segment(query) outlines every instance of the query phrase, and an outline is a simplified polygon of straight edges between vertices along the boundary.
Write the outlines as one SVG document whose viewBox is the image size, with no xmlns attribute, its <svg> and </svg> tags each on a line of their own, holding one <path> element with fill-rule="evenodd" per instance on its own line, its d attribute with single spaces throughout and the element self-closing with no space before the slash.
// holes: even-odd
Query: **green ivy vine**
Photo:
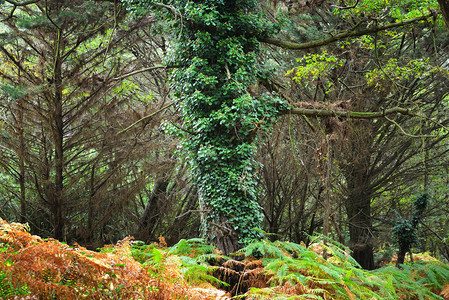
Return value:
<svg viewBox="0 0 449 300">
<path fill-rule="evenodd" d="M 236 251 L 239 246 L 261 237 L 260 230 L 263 217 L 257 201 L 258 191 L 254 175 L 256 166 L 253 156 L 255 149 L 255 138 L 258 131 L 268 128 L 280 111 L 286 110 L 287 106 L 279 99 L 270 95 L 259 97 L 251 95 L 248 91 L 249 86 L 265 75 L 257 60 L 260 48 L 259 40 L 278 30 L 278 25 L 270 23 L 261 13 L 257 12 L 257 0 L 170 0 L 162 3 L 146 2 L 153 8 L 165 13 L 164 18 L 172 23 L 172 34 L 176 38 L 166 64 L 178 67 L 171 73 L 171 82 L 175 91 L 176 104 L 181 108 L 185 128 L 180 131 L 184 137 L 183 148 L 187 151 L 191 166 L 192 173 L 199 190 L 201 207 L 204 212 L 202 229 L 204 236 L 226 253 Z M 142 1 L 138 1 L 142 9 Z"/>
<path fill-rule="evenodd" d="M 177 68 L 171 73 L 171 82 L 174 89 L 176 103 L 181 109 L 185 127 L 177 133 L 183 136 L 183 148 L 188 153 L 193 177 L 198 187 L 203 215 L 202 229 L 204 236 L 227 254 L 235 251 L 242 245 L 261 237 L 260 229 L 263 217 L 258 201 L 258 190 L 254 173 L 257 165 L 253 158 L 255 150 L 255 139 L 258 131 L 268 128 L 280 112 L 288 109 L 285 103 L 273 95 L 267 95 L 259 97 L 251 95 L 248 90 L 249 86 L 267 75 L 257 62 L 260 49 L 259 40 L 277 31 L 279 26 L 271 23 L 257 10 L 257 0 L 170 0 L 159 3 L 143 0 L 131 1 L 131 7 L 141 15 L 146 6 L 163 16 L 165 20 L 171 22 L 172 35 L 175 41 L 166 63 Z"/>
<path fill-rule="evenodd" d="M 397 220 L 393 228 L 393 236 L 399 247 L 397 261 L 396 265 L 400 268 L 400 265 L 404 263 L 405 256 L 408 251 L 411 255 L 411 246 L 418 243 L 418 236 L 417 232 L 418 226 L 422 218 L 428 203 L 428 194 L 429 193 L 425 192 L 415 199 L 413 213 L 411 219 L 401 219 Z"/>
<path fill-rule="evenodd" d="M 235 251 L 238 246 L 261 237 L 260 230 L 263 217 L 257 201 L 258 191 L 254 175 L 256 164 L 253 158 L 256 132 L 270 125 L 281 110 L 286 109 L 285 105 L 274 96 L 254 97 L 248 91 L 248 87 L 256 81 L 262 72 L 257 63 L 259 48 L 259 39 L 276 30 L 276 26 L 269 23 L 261 14 L 255 13 L 256 1 L 248 0 L 236 0 L 232 1 L 214 0 L 188 1 L 180 0 L 172 2 L 183 18 L 179 20 L 179 38 L 170 61 L 174 65 L 183 65 L 172 73 L 172 82 L 176 90 L 177 103 L 182 109 L 182 116 L 191 134 L 185 135 L 184 148 L 188 151 L 194 177 L 200 193 L 200 206 L 206 213 L 203 218 L 203 234 L 227 253 Z"/>
</svg>

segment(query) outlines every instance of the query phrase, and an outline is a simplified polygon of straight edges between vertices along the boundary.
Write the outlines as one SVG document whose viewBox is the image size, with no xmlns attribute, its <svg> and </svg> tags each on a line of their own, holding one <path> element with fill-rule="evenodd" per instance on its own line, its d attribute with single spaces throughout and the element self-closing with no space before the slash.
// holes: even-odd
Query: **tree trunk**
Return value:
<svg viewBox="0 0 449 300">
<path fill-rule="evenodd" d="M 330 236 L 330 225 L 333 212 L 333 203 L 331 194 L 332 184 L 331 186 L 332 174 L 332 166 L 331 147 L 329 143 L 329 137 L 327 134 L 326 137 L 325 143 L 327 150 L 326 156 L 319 162 L 323 165 L 322 168 L 323 172 L 322 177 L 324 181 L 324 187 L 325 195 L 324 206 L 323 229 L 323 236 Z"/>
<path fill-rule="evenodd" d="M 448 28 L 449 30 L 449 0 L 438 0 L 439 5 L 445 21 L 446 25 Z"/>
<path fill-rule="evenodd" d="M 227 256 L 239 250 L 242 246 L 239 242 L 239 237 L 237 232 L 233 229 L 231 224 L 228 221 L 226 217 L 221 214 L 213 219 L 208 219 L 212 210 L 208 203 L 204 200 L 203 196 L 199 190 L 199 203 L 201 214 L 201 222 L 202 226 L 201 230 L 204 237 L 222 252 L 222 254 Z"/>
<path fill-rule="evenodd" d="M 55 167 L 54 188 L 52 208 L 54 235 L 56 239 L 64 240 L 64 228 L 65 224 L 63 191 L 64 185 L 64 150 L 63 143 L 64 135 L 63 112 L 62 108 L 63 104 L 62 67 L 62 59 L 61 55 L 62 51 L 62 32 L 59 32 L 58 37 L 55 43 L 56 51 L 54 78 L 55 84 L 53 110 L 53 122 L 52 127 L 53 139 L 55 150 Z"/>
<path fill-rule="evenodd" d="M 410 251 L 410 249 L 400 245 L 399 248 L 399 249 L 396 262 L 396 267 L 401 268 L 401 265 L 404 264 L 405 258 L 405 254 L 406 256 L 407 251 Z"/>
<path fill-rule="evenodd" d="M 234 231 L 225 218 L 221 218 L 220 224 L 214 224 L 216 223 L 210 224 L 214 227 L 212 231 L 215 235 L 214 243 L 217 248 L 222 251 L 223 254 L 227 256 L 239 250 L 242 246 L 238 241 L 238 234 Z"/>
<path fill-rule="evenodd" d="M 190 236 L 189 228 L 191 227 L 188 224 L 189 220 L 193 220 L 196 216 L 192 216 L 192 210 L 198 210 L 198 194 L 197 190 L 195 186 L 191 186 L 188 191 L 184 196 L 184 200 L 182 202 L 181 208 L 178 212 L 176 217 L 171 221 L 173 222 L 169 229 L 171 233 L 169 237 L 173 243 L 174 243 L 185 237 L 183 236 L 186 234 Z M 199 236 L 196 233 L 195 236 Z M 169 240 L 166 241 L 169 242 Z"/>
<path fill-rule="evenodd" d="M 85 235 L 84 239 L 89 241 L 90 242 L 91 242 L 93 230 L 94 230 L 93 225 L 94 224 L 95 210 L 94 196 L 96 192 L 95 183 L 95 177 L 96 163 L 95 163 L 91 166 L 90 181 L 90 193 L 88 201 L 88 213 L 86 237 Z"/>
<path fill-rule="evenodd" d="M 148 242 L 155 238 L 154 236 L 154 231 L 157 224 L 158 214 L 159 216 L 160 202 L 162 197 L 166 192 L 169 182 L 166 178 L 160 179 L 155 182 L 153 189 L 149 197 L 136 234 L 136 238 Z"/>
<path fill-rule="evenodd" d="M 24 107 L 24 102 L 22 98 L 18 103 L 18 113 L 17 117 L 19 141 L 18 161 L 19 165 L 19 175 L 20 201 L 20 222 L 25 224 L 26 220 L 26 205 L 25 182 L 25 149 L 24 126 L 24 121 L 23 117 Z"/>
<path fill-rule="evenodd" d="M 374 268 L 374 263 L 372 233 L 372 223 L 370 206 L 371 202 L 371 194 L 369 190 L 369 178 L 364 174 L 360 174 L 359 169 L 353 169 L 357 171 L 350 174 L 353 176 L 347 176 L 348 188 L 349 194 L 345 202 L 348 220 L 350 239 L 350 246 L 353 258 L 362 266 L 362 268 L 370 270 Z"/>
</svg>

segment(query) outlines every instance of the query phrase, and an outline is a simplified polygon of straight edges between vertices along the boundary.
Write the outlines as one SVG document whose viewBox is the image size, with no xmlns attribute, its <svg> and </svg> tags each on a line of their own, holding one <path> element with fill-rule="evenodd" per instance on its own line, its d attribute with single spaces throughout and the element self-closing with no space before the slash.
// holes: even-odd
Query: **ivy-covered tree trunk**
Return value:
<svg viewBox="0 0 449 300">
<path fill-rule="evenodd" d="M 185 125 L 183 131 L 185 139 L 184 147 L 189 153 L 192 172 L 197 184 L 200 197 L 200 206 L 203 211 L 202 229 L 205 236 L 226 254 L 236 251 L 242 244 L 261 237 L 260 232 L 254 229 L 261 228 L 262 214 L 257 201 L 257 189 L 255 177 L 254 142 L 257 131 L 271 122 L 278 113 L 275 103 L 279 100 L 268 97 L 261 99 L 251 96 L 248 91 L 248 86 L 256 81 L 259 71 L 256 60 L 259 50 L 258 38 L 263 37 L 271 26 L 263 17 L 252 12 L 256 5 L 256 1 L 246 0 L 212 0 L 190 1 L 179 0 L 172 3 L 184 17 L 179 21 L 180 39 L 175 48 L 171 64 L 182 66 L 173 73 L 172 81 L 177 91 L 178 104 L 182 109 Z"/>
<path fill-rule="evenodd" d="M 417 232 L 418 226 L 423 216 L 424 210 L 426 209 L 428 200 L 428 194 L 426 190 L 424 193 L 415 199 L 414 203 L 414 207 L 413 214 L 410 220 L 401 219 L 396 221 L 396 223 L 393 229 L 393 237 L 398 244 L 399 248 L 397 254 L 396 267 L 401 268 L 401 266 L 404 262 L 406 253 L 409 252 L 412 261 L 412 254 L 411 249 L 412 245 L 418 243 L 418 237 Z"/>
<path fill-rule="evenodd" d="M 409 248 L 404 247 L 404 245 L 400 244 L 399 247 L 399 249 L 397 253 L 396 267 L 400 267 L 400 265 L 404 264 L 405 258 L 407 252 L 411 253 L 411 249 Z"/>
</svg>

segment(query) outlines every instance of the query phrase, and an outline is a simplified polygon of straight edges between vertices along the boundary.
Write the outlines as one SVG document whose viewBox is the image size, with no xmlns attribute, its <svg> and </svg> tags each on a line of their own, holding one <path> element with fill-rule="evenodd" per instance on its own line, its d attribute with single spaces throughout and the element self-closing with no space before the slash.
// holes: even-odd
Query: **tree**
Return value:
<svg viewBox="0 0 449 300">
<path fill-rule="evenodd" d="M 167 1 L 163 3 L 146 1 L 127 2 L 130 7 L 142 9 L 147 18 L 138 18 L 137 26 L 112 30 L 126 16 L 122 6 L 100 1 L 99 10 L 93 10 L 89 1 L 79 7 L 64 2 L 44 6 L 37 1 L 19 3 L 9 0 L 3 15 L 11 28 L 20 29 L 15 17 L 26 23 L 23 14 L 31 15 L 38 12 L 41 24 L 31 17 L 36 35 L 19 43 L 30 62 L 41 62 L 42 77 L 28 72 L 26 81 L 42 87 L 37 110 L 40 146 L 35 145 L 44 163 L 27 162 L 35 178 L 34 186 L 51 211 L 56 237 L 62 237 L 68 214 L 61 208 L 77 197 L 70 179 L 81 179 L 88 187 L 87 226 L 81 230 L 83 236 L 90 240 L 94 230 L 105 227 L 115 212 L 128 203 L 124 199 L 137 194 L 148 196 L 143 215 L 139 217 L 139 232 L 144 232 L 144 238 L 154 238 L 159 216 L 152 211 L 153 207 L 160 207 L 174 180 L 172 176 L 151 177 L 151 184 L 145 184 L 140 172 L 147 166 L 137 150 L 147 122 L 169 104 L 165 103 L 155 112 L 128 122 L 122 111 L 137 112 L 115 88 L 122 80 L 145 71 L 153 72 L 161 66 L 145 66 L 140 70 L 131 70 L 135 63 L 129 56 L 147 55 L 133 46 L 126 53 L 118 46 L 127 33 L 132 32 L 143 19 L 153 23 L 153 15 L 149 15 L 148 7 L 164 11 L 164 16 L 174 30 L 172 37 L 173 47 L 167 54 L 166 68 L 175 68 L 172 74 L 172 85 L 183 122 L 174 124 L 174 131 L 182 137 L 198 192 L 203 221 L 203 232 L 225 253 L 231 253 L 250 240 L 261 236 L 262 213 L 257 201 L 260 194 L 254 174 L 257 166 L 254 159 L 257 133 L 268 128 L 278 115 L 287 113 L 323 118 L 324 122 L 306 121 L 309 127 L 320 126 L 324 133 L 317 147 L 338 163 L 334 170 L 328 162 L 326 170 L 316 172 L 327 178 L 317 189 L 316 203 L 326 195 L 326 217 L 331 215 L 332 173 L 338 174 L 340 180 L 346 184 L 345 202 L 352 245 L 367 245 L 361 253 L 364 267 L 372 267 L 371 220 L 371 200 L 400 172 L 394 172 L 416 156 L 419 144 L 410 139 L 410 133 L 431 136 L 439 125 L 433 122 L 419 127 L 410 117 L 432 118 L 445 97 L 431 78 L 437 72 L 426 68 L 433 63 L 419 61 L 415 56 L 408 65 L 402 54 L 420 41 L 426 47 L 425 56 L 429 54 L 429 38 L 438 15 L 434 11 L 427 13 L 427 4 L 404 0 L 401 8 L 374 1 L 359 0 L 352 6 L 346 6 L 343 2 L 319 8 L 313 6 L 319 18 L 311 18 L 307 33 L 295 42 L 274 37 L 279 28 L 258 12 L 257 1 Z M 258 61 L 261 47 L 260 42 L 288 49 L 310 51 L 304 58 L 307 67 L 295 69 L 297 82 L 310 85 L 302 89 L 302 97 L 308 97 L 306 105 L 292 101 L 289 107 L 277 97 L 287 94 L 270 77 Z M 112 118 L 104 116 L 88 134 L 80 133 L 93 123 L 82 118 L 121 111 Z M 22 72 L 27 72 L 27 67 L 15 58 L 9 46 L 2 49 L 6 59 Z M 273 231 L 277 231 L 282 212 L 265 209 L 272 217 L 268 221 Z M 415 40 L 415 33 L 393 32 L 420 23 L 415 29 L 422 30 L 422 40 Z M 334 130 L 343 129 L 344 147 L 330 140 Z M 425 102 L 423 110 L 414 110 L 407 97 Z M 110 41 L 95 49 L 88 45 L 100 36 Z M 374 147 L 393 155 L 393 160 L 370 152 Z M 9 76 L 5 71 L 4 75 L 18 91 L 17 76 Z M 378 91 L 374 82 L 394 82 Z M 348 157 L 338 157 L 337 145 L 349 153 Z M 108 202 L 105 198 L 112 193 L 120 195 L 119 200 Z M 395 37 L 382 36 L 383 44 L 376 39 L 384 30 Z M 122 132 L 133 132 L 135 139 L 125 140 Z M 17 143 L 13 152 L 21 158 L 21 143 Z M 313 71 L 313 85 L 302 74 Z M 425 147 L 432 147 L 444 141 L 445 135 Z M 416 88 L 422 81 L 430 84 L 427 89 Z M 427 69 L 415 76 L 408 74 L 421 68 Z M 407 138 L 396 138 L 396 132 L 403 132 Z M 287 200 L 278 206 L 282 210 L 291 201 Z M 406 142 L 404 146 L 390 147 L 393 143 Z M 324 220 L 325 231 L 330 231 L 330 224 Z M 353 87 L 363 79 L 363 88 Z M 17 158 L 18 173 L 24 173 Z M 322 156 L 318 161 L 322 168 L 325 162 Z M 196 198 L 183 198 L 185 204 Z M 436 8 L 437 2 L 431 2 L 429 7 Z M 165 90 L 161 98 L 165 99 L 169 92 Z M 392 94 L 382 94 L 388 87 Z M 120 91 L 133 85 L 128 82 Z M 430 97 L 440 100 L 431 104 Z M 388 14 L 377 14 L 385 8 Z M 22 118 L 16 118 L 19 129 Z M 262 95 L 266 89 L 273 94 Z M 345 39 L 356 45 L 344 44 Z M 88 44 L 86 52 L 80 46 Z M 390 44 L 389 51 L 381 49 Z M 317 52 L 320 47 L 329 51 Z M 345 70 L 354 66 L 354 72 Z M 265 86 L 258 90 L 256 84 Z M 118 132 L 117 127 L 127 127 Z M 112 89 L 117 95 L 108 94 Z"/>
<path fill-rule="evenodd" d="M 318 151 L 321 139 L 314 134 L 304 119 L 291 116 L 279 119 L 270 131 L 261 135 L 256 158 L 260 165 L 257 175 L 259 185 L 262 189 L 259 195 L 259 202 L 262 207 L 264 215 L 264 224 L 263 229 L 270 234 L 270 239 L 284 239 L 298 243 L 309 241 L 308 235 L 312 235 L 322 224 L 321 214 L 324 194 L 323 182 L 324 178 L 317 167 L 320 163 L 320 158 Z M 322 163 L 328 160 L 321 160 Z"/>
<path fill-rule="evenodd" d="M 421 195 L 415 199 L 414 204 L 413 217 L 409 220 L 401 220 L 397 222 L 393 228 L 393 233 L 394 237 L 399 245 L 399 249 L 396 264 L 397 267 L 401 267 L 404 262 L 405 256 L 407 252 L 410 252 L 410 256 L 412 256 L 411 251 L 411 246 L 418 242 L 417 233 L 417 228 L 421 220 L 428 201 L 428 196 L 426 192 Z"/>
<path fill-rule="evenodd" d="M 301 43 L 289 42 L 271 37 L 274 32 L 273 27 L 262 18 L 256 19 L 251 10 L 255 8 L 255 3 L 240 2 L 221 3 L 172 1 L 163 3 L 151 3 L 157 7 L 161 7 L 169 12 L 167 18 L 173 20 L 174 27 L 180 29 L 175 33 L 178 38 L 168 65 L 179 67 L 174 72 L 172 80 L 177 90 L 178 104 L 182 107 L 185 127 L 178 130 L 188 141 L 185 146 L 189 153 L 194 177 L 199 188 L 200 198 L 204 215 L 204 230 L 224 252 L 229 253 L 236 249 L 240 242 L 259 236 L 246 231 L 248 227 L 260 227 L 260 218 L 256 212 L 255 223 L 248 223 L 249 211 L 256 211 L 254 182 L 249 175 L 253 169 L 251 162 L 252 156 L 253 135 L 262 124 L 269 125 L 263 118 L 264 113 L 268 120 L 283 110 L 289 111 L 283 107 L 277 112 L 251 96 L 248 92 L 249 85 L 256 81 L 255 55 L 259 48 L 257 40 L 273 45 L 296 50 L 318 48 L 344 39 L 361 37 L 371 34 L 402 27 L 432 18 L 435 14 L 411 14 L 421 9 L 414 4 L 406 9 L 409 14 L 396 23 L 397 9 L 388 18 L 382 17 L 373 24 L 369 18 L 365 18 L 358 7 L 339 7 L 341 12 L 338 26 L 346 29 L 329 37 Z M 383 112 L 349 112 L 345 109 L 340 110 L 292 108 L 291 112 L 298 114 L 320 116 L 331 116 L 337 114 L 343 118 L 381 118 L 394 113 L 409 115 L 416 115 L 407 108 L 395 107 L 387 107 Z M 369 13 L 375 16 L 380 4 L 364 2 L 359 5 L 364 5 Z M 241 208 L 242 214 L 236 215 L 236 207 Z M 353 215 L 360 215 L 356 206 Z M 361 178 L 354 173 L 353 178 Z M 348 204 L 349 211 L 354 207 Z M 268 87 L 280 92 L 268 84 Z M 360 184 L 354 182 L 354 187 Z"/>
<path fill-rule="evenodd" d="M 13 151 L 6 152 L 9 157 L 6 176 L 17 181 L 27 189 L 26 219 L 37 233 L 44 235 L 51 234 L 61 240 L 77 238 L 81 242 L 93 244 L 97 242 L 114 241 L 121 230 L 108 225 L 119 220 L 131 232 L 134 224 L 128 222 L 129 216 L 123 218 L 120 214 L 131 214 L 127 206 L 133 204 L 136 195 L 146 186 L 151 173 L 144 171 L 151 167 L 147 162 L 153 131 L 148 129 L 160 124 L 155 120 L 148 118 L 128 132 L 128 136 L 120 135 L 120 131 L 153 109 L 165 105 L 157 102 L 162 90 L 151 93 L 153 86 L 143 79 L 150 88 L 136 84 L 137 80 L 131 80 L 140 64 L 124 44 L 141 28 L 148 27 L 154 22 L 151 18 L 143 18 L 134 22 L 123 23 L 124 11 L 120 6 L 107 2 L 96 4 L 87 1 L 82 3 L 60 2 L 25 6 L 15 9 L 14 17 L 4 20 L 3 42 L 0 46 L 2 63 L 10 68 L 3 68 L 1 74 L 3 84 L 2 105 L 5 128 L 2 132 L 2 144 Z M 22 165 L 26 166 L 26 176 L 21 176 Z M 6 188 L 12 180 L 1 183 Z"/>
<path fill-rule="evenodd" d="M 338 165 L 338 171 L 344 179 L 342 183 L 349 228 L 350 242 L 354 256 L 364 268 L 373 268 L 374 264 L 372 251 L 375 244 L 372 205 L 381 194 L 391 191 L 402 184 L 411 184 L 411 176 L 420 176 L 426 165 L 440 157 L 441 152 L 435 152 L 435 157 L 428 160 L 415 160 L 427 149 L 441 149 L 447 136 L 442 134 L 430 142 L 424 143 L 422 139 L 429 139 L 431 135 L 436 135 L 439 126 L 445 126 L 448 118 L 444 118 L 445 84 L 444 69 L 440 69 L 439 60 L 446 60 L 442 54 L 438 61 L 434 61 L 431 33 L 419 24 L 412 31 L 417 36 L 422 35 L 421 44 L 413 39 L 405 39 L 406 33 L 398 29 L 393 33 L 385 33 L 379 32 L 372 37 L 368 36 L 354 40 L 351 44 L 342 42 L 335 47 L 328 46 L 326 51 L 304 56 L 299 67 L 294 70 L 295 77 L 302 86 L 301 95 L 306 95 L 308 108 L 293 109 L 292 112 L 323 117 L 322 125 L 327 133 L 333 133 L 336 138 L 333 144 L 335 161 Z M 426 120 L 438 120 L 439 125 L 431 121 L 420 121 L 409 117 L 388 115 L 402 110 L 406 114 L 415 115 Z M 420 109 L 411 112 L 416 103 L 420 103 Z M 369 113 L 377 110 L 381 110 L 377 114 Z M 371 117 L 381 118 L 376 120 Z"/>
<path fill-rule="evenodd" d="M 184 131 L 188 136 L 184 146 L 188 151 L 193 173 L 200 197 L 200 206 L 204 213 L 203 226 L 204 235 L 208 237 L 226 254 L 234 252 L 244 243 L 259 237 L 260 233 L 254 229 L 261 229 L 262 216 L 257 201 L 257 188 L 254 176 L 255 163 L 253 159 L 255 136 L 258 130 L 270 124 L 282 108 L 282 102 L 270 97 L 253 97 L 248 90 L 249 85 L 257 79 L 259 71 L 255 65 L 259 46 L 257 39 L 267 34 L 271 26 L 259 15 L 253 13 L 256 3 L 251 1 L 240 1 L 222 2 L 218 1 L 191 3 L 180 1 L 172 3 L 182 13 L 181 36 L 176 46 L 172 64 L 181 66 L 173 74 L 177 95 L 187 127 Z"/>
</svg>

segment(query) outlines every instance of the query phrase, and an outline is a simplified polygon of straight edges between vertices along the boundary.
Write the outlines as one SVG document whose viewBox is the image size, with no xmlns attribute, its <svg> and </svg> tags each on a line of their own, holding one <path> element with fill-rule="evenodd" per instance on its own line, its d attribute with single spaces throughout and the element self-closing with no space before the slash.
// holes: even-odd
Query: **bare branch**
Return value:
<svg viewBox="0 0 449 300">
<path fill-rule="evenodd" d="M 146 116 L 145 116 L 132 124 L 126 128 L 118 132 L 117 135 L 119 135 L 127 131 L 141 122 L 158 114 L 166 109 L 170 107 L 175 103 L 173 102 L 171 102 L 164 106 L 160 109 Z"/>
<path fill-rule="evenodd" d="M 298 50 L 309 49 L 318 47 L 322 46 L 351 37 L 356 37 L 374 33 L 394 28 L 400 27 L 417 22 L 427 20 L 435 15 L 431 13 L 426 15 L 412 19 L 401 22 L 393 23 L 387 25 L 381 26 L 375 26 L 369 27 L 364 29 L 356 30 L 357 25 L 353 29 L 337 34 L 325 39 L 313 41 L 302 43 L 293 42 L 270 37 L 262 39 L 261 42 L 277 46 L 288 49 L 294 50 Z"/>
<path fill-rule="evenodd" d="M 26 0 L 28 1 L 19 2 L 12 0 L 5 0 L 5 2 L 9 3 L 17 7 L 18 6 L 24 6 L 36 3 L 40 1 L 41 0 Z"/>
<path fill-rule="evenodd" d="M 362 112 L 348 111 L 334 110 L 302 108 L 293 108 L 289 111 L 286 111 L 285 114 L 295 114 L 304 116 L 319 117 L 337 117 L 357 119 L 369 119 L 382 118 L 388 115 L 395 114 L 399 114 L 411 116 L 420 116 L 417 114 L 412 112 L 408 109 L 399 107 L 395 107 L 377 112 Z"/>
<path fill-rule="evenodd" d="M 412 138 L 431 138 L 436 136 L 434 135 L 415 135 L 408 133 L 394 120 L 388 117 L 389 115 L 398 114 L 414 117 L 420 117 L 435 123 L 437 127 L 448 129 L 445 125 L 423 115 L 413 112 L 408 109 L 399 107 L 394 107 L 382 111 L 374 112 L 363 112 L 349 111 L 320 109 L 302 108 L 293 108 L 284 112 L 284 114 L 294 114 L 299 115 L 305 118 L 310 117 L 335 117 L 351 119 L 374 119 L 383 118 L 390 122 L 397 127 L 405 135 Z"/>
<path fill-rule="evenodd" d="M 7 17 L 1 20 L 0 21 L 1 22 L 7 21 L 8 20 L 12 18 L 17 7 L 20 7 L 25 6 L 39 2 L 41 0 L 27 0 L 22 2 L 18 2 L 13 0 L 6 0 L 4 1 L 12 5 L 14 5 L 13 6 Z"/>
<path fill-rule="evenodd" d="M 351 6 L 342 7 L 342 6 L 335 5 L 331 5 L 331 7 L 334 7 L 342 10 L 347 9 L 351 9 L 356 8 L 359 2 L 359 0 L 357 0 L 355 4 Z"/>
<path fill-rule="evenodd" d="M 193 213 L 198 213 L 209 212 L 212 210 L 190 210 L 174 218 L 176 219 L 180 218 L 188 214 Z"/>
<path fill-rule="evenodd" d="M 1 20 L 0 21 L 1 22 L 7 21 L 8 20 L 12 18 L 17 7 L 18 6 L 13 6 L 13 7 L 8 16 L 5 18 Z"/>
<path fill-rule="evenodd" d="M 0 145 L 0 149 L 1 148 L 7 151 L 7 152 L 14 153 L 14 151 L 4 146 Z"/>
<path fill-rule="evenodd" d="M 128 73 L 118 77 L 112 78 L 113 81 L 117 81 L 122 80 L 128 77 L 141 73 L 158 69 L 164 69 L 169 68 L 169 67 L 162 65 L 156 65 L 158 66 L 154 66 L 145 68 Z"/>
<path fill-rule="evenodd" d="M 389 118 L 386 116 L 384 116 L 385 119 L 392 123 L 397 127 L 398 127 L 401 132 L 406 136 L 413 138 L 427 138 L 438 137 L 435 135 L 415 135 L 408 133 L 403 129 L 399 123 L 394 120 Z"/>
</svg>

